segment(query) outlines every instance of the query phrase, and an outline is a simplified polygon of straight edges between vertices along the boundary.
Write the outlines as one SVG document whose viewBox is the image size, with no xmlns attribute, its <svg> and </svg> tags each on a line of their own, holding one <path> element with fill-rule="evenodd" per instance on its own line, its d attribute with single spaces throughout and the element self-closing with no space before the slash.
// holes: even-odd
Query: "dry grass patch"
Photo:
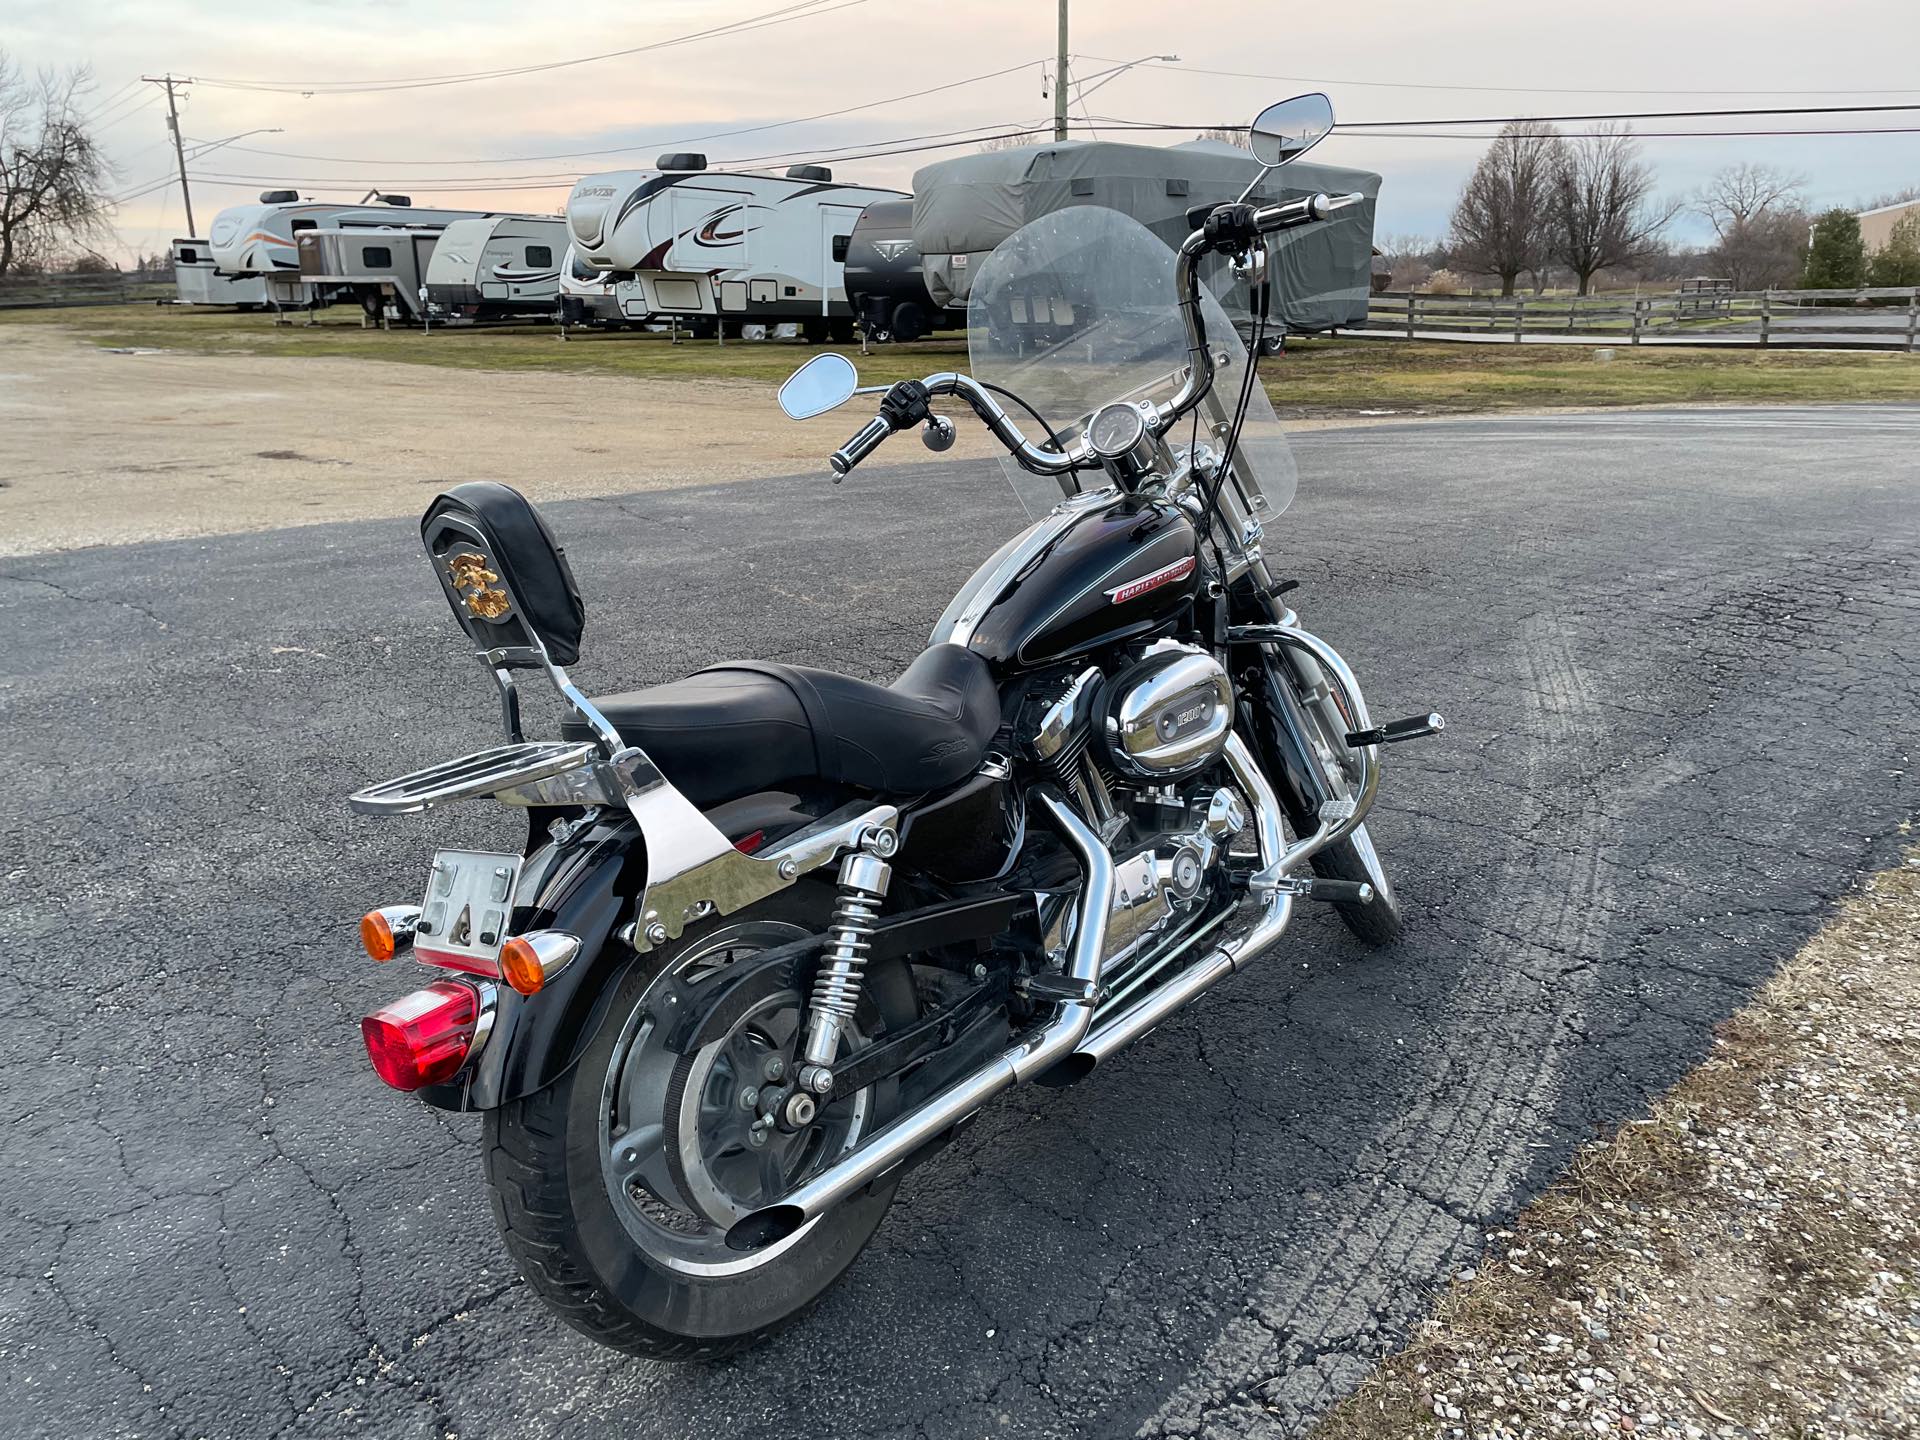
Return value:
<svg viewBox="0 0 1920 1440">
<path fill-rule="evenodd" d="M 1481 1265 L 1455 1279 L 1408 1343 L 1321 1423 L 1317 1440 L 1649 1434 L 1685 1437 L 1907 1437 L 1920 1435 L 1920 852 L 1899 869 L 1877 876 L 1719 1032 L 1711 1056 L 1639 1120 L 1578 1153 L 1562 1180 L 1491 1241 Z"/>
</svg>

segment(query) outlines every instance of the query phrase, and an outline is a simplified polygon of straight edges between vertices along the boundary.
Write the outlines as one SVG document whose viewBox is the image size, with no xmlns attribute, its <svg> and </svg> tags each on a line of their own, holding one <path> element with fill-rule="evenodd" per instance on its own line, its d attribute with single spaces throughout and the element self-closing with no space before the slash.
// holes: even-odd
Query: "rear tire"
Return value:
<svg viewBox="0 0 1920 1440">
<path fill-rule="evenodd" d="M 605 1125 L 609 1096 L 621 1094 L 626 1065 L 672 1060 L 671 1054 L 634 1060 L 650 1031 L 642 1015 L 653 980 L 726 938 L 762 927 L 757 942 L 732 942 L 748 953 L 825 929 L 834 897 L 832 887 L 804 883 L 685 937 L 645 970 L 637 967 L 620 983 L 605 1020 L 578 1063 L 555 1084 L 487 1113 L 484 1132 L 485 1162 L 495 1217 L 510 1254 L 531 1286 L 564 1321 L 596 1341 L 635 1354 L 662 1360 L 711 1361 L 735 1353 L 780 1330 L 804 1314 L 856 1259 L 892 1204 L 894 1184 L 880 1185 L 852 1197 L 788 1239 L 744 1255 L 711 1242 L 711 1222 L 647 1194 L 646 1216 L 665 1216 L 658 1241 L 636 1238 L 651 1233 L 639 1199 L 616 1194 L 606 1170 Z M 857 1024 L 869 1041 L 913 1017 L 912 985 L 903 964 L 870 968 Z M 838 1105 L 859 1106 L 858 1138 L 885 1124 L 897 1102 L 897 1088 L 884 1083 L 821 1108 L 823 1118 Z M 633 1115 L 634 1131 L 613 1130 L 616 1149 L 650 1117 Z M 674 1081 L 684 1083 L 685 1057 L 672 1066 Z"/>
</svg>

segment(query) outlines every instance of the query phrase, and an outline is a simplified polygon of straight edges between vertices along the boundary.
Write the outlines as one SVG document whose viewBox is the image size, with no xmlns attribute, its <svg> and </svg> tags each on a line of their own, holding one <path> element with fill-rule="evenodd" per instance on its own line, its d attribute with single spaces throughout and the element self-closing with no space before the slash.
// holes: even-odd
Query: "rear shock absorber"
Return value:
<svg viewBox="0 0 1920 1440">
<path fill-rule="evenodd" d="M 893 854 L 899 842 L 889 829 L 869 837 L 868 848 L 846 856 L 839 870 L 840 894 L 828 932 L 829 944 L 816 973 L 810 997 L 808 1025 L 802 1050 L 798 1082 L 801 1088 L 823 1097 L 833 1089 L 832 1064 L 837 1057 L 843 1029 L 853 1018 L 861 996 L 864 974 L 879 911 L 890 884 L 891 868 L 884 856 Z"/>
</svg>

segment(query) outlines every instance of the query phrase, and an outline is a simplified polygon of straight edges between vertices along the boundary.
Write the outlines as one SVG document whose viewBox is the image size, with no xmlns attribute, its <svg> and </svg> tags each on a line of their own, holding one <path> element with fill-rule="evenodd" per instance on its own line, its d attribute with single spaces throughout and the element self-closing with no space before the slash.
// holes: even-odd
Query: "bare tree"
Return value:
<svg viewBox="0 0 1920 1440">
<path fill-rule="evenodd" d="M 1909 202 L 1920 198 L 1920 185 L 1911 185 L 1892 191 L 1886 192 L 1868 199 L 1854 207 L 1857 213 Z"/>
<path fill-rule="evenodd" d="M 1593 278 L 1602 269 L 1635 263 L 1658 249 L 1661 233 L 1681 208 L 1678 201 L 1662 204 L 1653 198 L 1654 173 L 1641 159 L 1630 129 L 1603 124 L 1587 136 L 1562 143 L 1553 179 L 1551 212 L 1552 254 L 1575 274 L 1579 295 L 1589 294 Z"/>
<path fill-rule="evenodd" d="M 1501 129 L 1470 177 L 1452 215 L 1448 245 L 1451 262 L 1462 267 L 1499 276 L 1502 295 L 1512 295 L 1519 273 L 1540 268 L 1549 249 L 1548 219 L 1563 142 L 1553 127 L 1514 122 Z"/>
<path fill-rule="evenodd" d="M 996 135 L 982 142 L 979 148 L 983 152 L 989 152 L 1013 149 L 1040 142 L 1043 137 L 1040 133 L 1031 131 Z"/>
<path fill-rule="evenodd" d="M 1762 165 L 1743 163 L 1720 170 L 1697 195 L 1694 208 L 1712 224 L 1718 241 L 1707 259 L 1741 291 L 1791 284 L 1802 268 L 1806 239 L 1812 221 L 1801 200 L 1805 178 Z"/>
<path fill-rule="evenodd" d="M 0 276 L 48 257 L 56 248 L 96 238 L 103 232 L 112 205 L 106 189 L 112 171 L 81 117 L 81 102 L 91 89 L 91 74 L 84 65 L 60 74 L 46 69 L 30 80 L 4 52 L 0 52 Z"/>
<path fill-rule="evenodd" d="M 1250 149 L 1250 133 L 1246 128 L 1224 127 L 1211 127 L 1201 131 L 1195 136 L 1195 140 L 1208 141 L 1217 141 L 1243 149 Z"/>
<path fill-rule="evenodd" d="M 1440 248 L 1431 238 L 1413 234 L 1387 234 L 1376 237 L 1375 249 L 1386 264 L 1389 277 L 1388 288 L 1395 291 L 1411 290 L 1424 283 L 1435 269 Z"/>
</svg>

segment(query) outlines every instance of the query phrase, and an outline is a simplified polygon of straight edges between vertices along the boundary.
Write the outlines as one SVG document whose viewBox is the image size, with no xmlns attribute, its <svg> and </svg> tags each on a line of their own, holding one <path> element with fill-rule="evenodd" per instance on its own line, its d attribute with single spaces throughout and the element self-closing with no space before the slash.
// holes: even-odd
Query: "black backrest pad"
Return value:
<svg viewBox="0 0 1920 1440">
<path fill-rule="evenodd" d="M 463 483 L 437 496 L 421 520 L 422 539 L 454 614 L 479 649 L 532 649 L 537 641 L 557 665 L 577 662 L 585 611 L 569 565 L 540 514 L 522 494 L 501 483 L 484 481 Z"/>
</svg>

